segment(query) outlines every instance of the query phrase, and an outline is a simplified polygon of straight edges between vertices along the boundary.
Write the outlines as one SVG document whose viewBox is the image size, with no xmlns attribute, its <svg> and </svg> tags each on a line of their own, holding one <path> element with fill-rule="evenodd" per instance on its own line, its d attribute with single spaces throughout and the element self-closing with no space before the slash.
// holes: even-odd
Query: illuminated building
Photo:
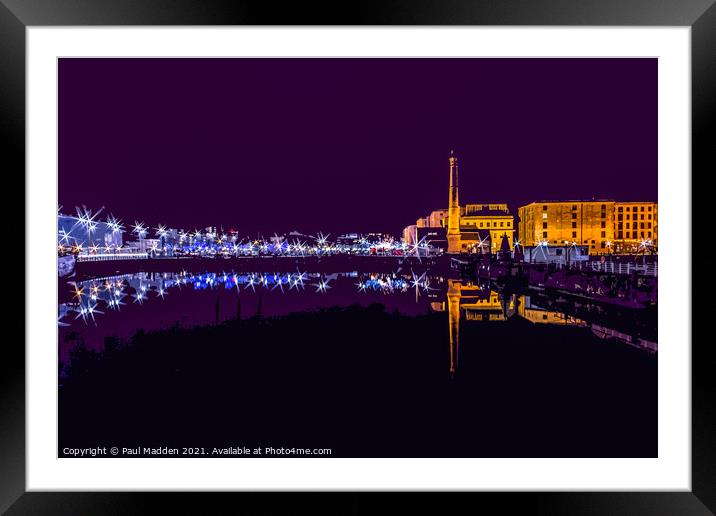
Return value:
<svg viewBox="0 0 716 516">
<path fill-rule="evenodd" d="M 590 255 L 638 252 L 644 241 L 648 241 L 651 252 L 656 251 L 658 239 L 658 204 L 654 202 L 617 202 L 610 200 L 598 201 L 556 201 L 535 202 L 519 208 L 519 237 L 524 246 L 535 246 L 545 242 L 549 245 L 563 245 L 567 244 L 588 245 Z"/>
<path fill-rule="evenodd" d="M 146 252 L 155 251 L 161 249 L 161 239 L 151 239 L 144 238 L 134 241 L 128 241 L 124 243 L 127 248 L 135 250 L 139 252 Z"/>
<path fill-rule="evenodd" d="M 575 245 L 568 244 L 559 246 L 547 246 L 543 245 L 533 246 L 523 246 L 523 261 L 531 263 L 554 263 L 564 265 L 568 265 L 577 262 L 589 260 L 589 246 L 585 245 Z"/>
<path fill-rule="evenodd" d="M 547 245 L 569 245 L 573 244 L 589 246 L 589 254 L 604 254 L 609 252 L 608 243 L 614 241 L 614 201 L 602 200 L 598 201 L 554 201 L 534 202 L 518 209 L 519 221 L 519 237 L 523 246 L 527 247 L 539 245 L 546 242 Z"/>
<path fill-rule="evenodd" d="M 441 210 L 435 210 L 428 215 L 428 216 L 418 220 L 419 223 L 422 219 L 424 221 L 424 225 L 421 227 L 447 227 L 447 220 L 449 211 L 446 208 Z"/>
<path fill-rule="evenodd" d="M 108 246 L 121 247 L 123 242 L 122 231 L 113 229 L 112 225 L 106 222 L 98 221 L 89 218 L 79 217 L 62 214 L 58 214 L 57 218 L 58 228 L 58 243 L 70 247 L 70 246 L 81 245 L 85 248 L 96 246 L 104 247 Z"/>
<path fill-rule="evenodd" d="M 658 204 L 653 202 L 615 202 L 615 216 L 613 226 L 614 237 L 613 242 L 613 253 L 635 253 L 641 251 L 642 242 L 646 241 L 650 243 L 648 252 L 656 252 L 658 245 Z"/>
<path fill-rule="evenodd" d="M 503 235 L 507 236 L 510 248 L 512 248 L 514 231 L 514 216 L 510 214 L 507 204 L 469 204 L 464 206 L 461 213 L 461 232 L 464 234 L 476 231 L 483 232 L 489 234 L 490 248 L 490 253 L 495 253 L 499 251 Z"/>
<path fill-rule="evenodd" d="M 337 245 L 342 246 L 347 246 L 349 247 L 357 244 L 361 237 L 356 233 L 347 233 L 338 236 L 336 240 Z"/>
<path fill-rule="evenodd" d="M 402 240 L 409 245 L 414 245 L 420 242 L 420 243 L 430 247 L 440 249 L 447 249 L 447 239 L 446 228 L 442 227 L 429 227 L 413 225 L 409 225 L 403 231 L 403 235 Z"/>
<path fill-rule="evenodd" d="M 404 228 L 402 236 L 403 241 L 410 245 L 415 245 L 417 242 L 418 225 L 416 224 L 414 225 L 410 225 Z"/>
<path fill-rule="evenodd" d="M 510 214 L 507 204 L 468 204 L 460 207 L 459 200 L 458 173 L 458 158 L 451 152 L 449 159 L 449 188 L 448 209 L 433 210 L 428 216 L 418 219 L 415 224 L 404 228 L 403 237 L 406 242 L 414 244 L 416 236 L 421 234 L 420 228 L 429 228 L 435 234 L 433 240 L 442 240 L 441 227 L 445 232 L 446 250 L 450 253 L 495 253 L 499 251 L 503 235 L 507 236 L 511 248 L 513 244 L 514 226 L 514 216 Z"/>
<path fill-rule="evenodd" d="M 391 239 L 390 235 L 385 234 L 383 233 L 376 232 L 372 233 L 368 233 L 362 236 L 367 243 L 372 244 L 379 243 Z"/>
</svg>

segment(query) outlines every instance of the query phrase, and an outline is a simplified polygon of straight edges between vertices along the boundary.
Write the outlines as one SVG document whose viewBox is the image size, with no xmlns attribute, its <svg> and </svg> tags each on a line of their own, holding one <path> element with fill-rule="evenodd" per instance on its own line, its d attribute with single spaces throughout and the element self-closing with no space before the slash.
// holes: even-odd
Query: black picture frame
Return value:
<svg viewBox="0 0 716 516">
<path fill-rule="evenodd" d="M 691 26 L 692 39 L 692 177 L 716 170 L 713 148 L 716 105 L 716 5 L 713 0 L 547 0 L 528 2 L 521 0 L 440 0 L 345 1 L 332 3 L 231 0 L 0 0 L 0 116 L 5 178 L 25 176 L 25 30 L 27 26 L 138 25 L 549 25 Z M 181 509 L 177 512 L 216 512 L 207 506 L 226 506 L 230 512 L 250 510 L 270 513 L 279 504 L 290 503 L 295 511 L 300 505 L 329 507 L 333 513 L 350 513 L 384 503 L 384 494 L 336 493 L 332 494 L 290 493 L 279 497 L 256 493 L 227 493 L 216 495 L 180 493 L 51 493 L 25 492 L 25 351 L 18 339 L 7 338 L 3 352 L 4 373 L 0 378 L 0 510 L 12 514 L 79 514 L 134 513 L 155 506 L 167 511 L 169 503 Z M 443 512 L 466 500 L 475 507 L 540 514 L 707 514 L 716 512 L 716 445 L 716 424 L 713 346 L 705 338 L 692 341 L 692 492 L 548 493 L 487 493 L 453 494 L 427 498 L 421 493 L 404 502 L 402 513 L 411 505 Z M 685 259 L 691 260 L 690 249 Z"/>
</svg>

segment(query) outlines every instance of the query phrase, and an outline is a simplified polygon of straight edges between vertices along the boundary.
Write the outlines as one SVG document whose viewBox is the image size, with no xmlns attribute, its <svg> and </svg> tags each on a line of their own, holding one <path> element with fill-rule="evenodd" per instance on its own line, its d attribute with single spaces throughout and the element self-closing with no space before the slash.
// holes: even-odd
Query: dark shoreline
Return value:
<svg viewBox="0 0 716 516">
<path fill-rule="evenodd" d="M 324 309 L 269 318 L 255 317 L 188 329 L 179 328 L 137 333 L 128 343 L 111 342 L 103 352 L 78 351 L 59 391 L 59 446 L 64 447 L 197 447 L 264 446 L 332 449 L 332 457 L 647 457 L 657 455 L 656 398 L 657 357 L 618 343 L 601 340 L 584 328 L 532 324 L 517 317 L 504 322 L 461 322 L 458 369 L 451 375 L 446 313 L 407 316 L 385 310 L 382 305 Z"/>
</svg>

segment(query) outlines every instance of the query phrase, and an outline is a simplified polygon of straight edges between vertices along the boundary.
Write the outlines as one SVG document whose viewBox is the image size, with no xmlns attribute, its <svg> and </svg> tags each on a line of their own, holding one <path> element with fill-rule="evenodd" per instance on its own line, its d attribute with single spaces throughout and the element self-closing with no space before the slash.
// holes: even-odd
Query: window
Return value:
<svg viewBox="0 0 716 516">
<path fill-rule="evenodd" d="M 630 223 L 627 222 L 626 225 L 626 229 L 629 229 L 630 227 Z"/>
<path fill-rule="evenodd" d="M 577 236 L 577 232 L 574 232 L 573 230 L 572 234 L 572 238 L 576 238 Z"/>
<path fill-rule="evenodd" d="M 483 222 L 480 222 L 479 226 L 482 228 L 483 226 Z"/>
<path fill-rule="evenodd" d="M 630 220 L 630 214 L 627 213 L 626 216 L 626 220 Z"/>
<path fill-rule="evenodd" d="M 547 205 L 543 205 L 543 211 L 547 211 L 548 207 Z"/>
<path fill-rule="evenodd" d="M 543 238 L 547 238 L 548 234 L 547 231 L 544 231 L 542 234 Z"/>
<path fill-rule="evenodd" d="M 623 207 L 618 207 L 618 213 L 622 213 L 623 211 Z"/>
<path fill-rule="evenodd" d="M 641 214 L 640 219 L 643 220 L 644 220 L 644 214 Z"/>
<path fill-rule="evenodd" d="M 650 239 L 652 235 L 651 232 L 648 232 L 648 236 Z"/>
<path fill-rule="evenodd" d="M 650 205 L 648 208 L 649 213 L 650 212 L 652 211 L 652 207 Z"/>
<path fill-rule="evenodd" d="M 576 222 L 572 222 L 572 228 L 576 228 L 577 226 Z"/>
<path fill-rule="evenodd" d="M 604 204 L 601 205 L 601 209 L 602 211 L 606 210 L 606 205 Z"/>
<path fill-rule="evenodd" d="M 648 229 L 651 229 L 652 225 L 651 226 L 651 222 L 648 222 L 647 225 Z"/>
<path fill-rule="evenodd" d="M 547 229 L 548 225 L 548 223 L 547 222 L 543 222 L 543 229 Z"/>
<path fill-rule="evenodd" d="M 606 223 L 607 222 L 603 221 L 601 223 L 601 228 L 606 228 Z"/>
<path fill-rule="evenodd" d="M 595 244 L 595 240 L 592 240 L 591 243 L 594 244 Z"/>
<path fill-rule="evenodd" d="M 577 214 L 576 213 L 572 213 L 572 219 L 576 219 L 577 218 Z"/>
<path fill-rule="evenodd" d="M 606 231 L 602 231 L 601 233 L 601 237 L 604 238 L 606 237 Z"/>
<path fill-rule="evenodd" d="M 648 220 L 651 220 L 652 219 L 652 215 L 650 214 L 648 214 Z"/>
<path fill-rule="evenodd" d="M 600 246 L 603 250 L 605 247 L 605 243 L 603 240 L 600 244 Z"/>
<path fill-rule="evenodd" d="M 644 223 L 642 223 L 644 222 L 640 223 L 640 229 L 644 229 Z"/>
<path fill-rule="evenodd" d="M 645 209 L 645 207 L 643 206 L 641 206 L 640 211 L 642 211 L 642 213 Z"/>
<path fill-rule="evenodd" d="M 572 211 L 576 211 L 577 209 L 577 205 L 572 205 Z"/>
<path fill-rule="evenodd" d="M 504 226 L 504 222 L 500 222 L 500 227 L 503 227 Z"/>
<path fill-rule="evenodd" d="M 486 224 L 486 228 L 487 226 L 489 229 L 490 225 L 490 222 L 487 222 Z"/>
<path fill-rule="evenodd" d="M 644 233 L 642 230 L 641 234 L 641 238 L 644 238 Z"/>
<path fill-rule="evenodd" d="M 623 233 L 622 231 L 618 231 L 618 239 L 622 239 L 623 237 Z"/>
<path fill-rule="evenodd" d="M 623 214 L 618 214 L 618 216 L 617 220 L 621 221 L 622 219 L 623 221 Z M 620 210 L 621 212 L 621 209 Z"/>
<path fill-rule="evenodd" d="M 547 213 L 543 213 L 542 216 L 543 219 L 547 219 Z"/>
</svg>

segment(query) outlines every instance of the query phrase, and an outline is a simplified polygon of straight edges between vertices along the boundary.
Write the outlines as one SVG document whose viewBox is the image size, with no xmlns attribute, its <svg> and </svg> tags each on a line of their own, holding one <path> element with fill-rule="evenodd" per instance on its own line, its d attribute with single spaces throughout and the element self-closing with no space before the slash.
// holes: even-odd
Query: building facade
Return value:
<svg viewBox="0 0 716 516">
<path fill-rule="evenodd" d="M 490 246 L 490 252 L 495 253 L 499 251 L 503 236 L 507 236 L 511 250 L 513 246 L 514 228 L 514 216 L 510 214 L 507 204 L 469 204 L 464 207 L 462 211 L 461 222 L 461 230 L 465 233 L 476 230 L 485 232 L 489 234 Z"/>
<path fill-rule="evenodd" d="M 550 245 L 569 245 L 574 244 L 588 246 L 590 255 L 617 253 L 633 253 L 643 251 L 646 244 L 648 251 L 656 252 L 658 244 L 658 204 L 654 202 L 616 202 L 612 200 L 599 200 L 595 201 L 552 201 L 534 202 L 518 209 L 519 223 L 518 233 L 521 244 L 526 247 L 537 246 L 543 243 Z"/>
<path fill-rule="evenodd" d="M 656 252 L 658 245 L 658 204 L 653 202 L 616 202 L 615 206 L 614 235 L 614 252 L 621 253 L 637 253 L 641 251 Z"/>
<path fill-rule="evenodd" d="M 615 202 L 607 200 L 597 201 L 564 201 L 556 202 L 552 201 L 534 202 L 518 208 L 519 224 L 518 231 L 520 242 L 524 247 L 537 246 L 544 243 L 548 245 L 569 245 L 574 244 L 588 246 L 590 255 L 610 253 L 610 246 L 614 239 L 614 214 Z"/>
<path fill-rule="evenodd" d="M 503 236 L 507 236 L 510 246 L 512 248 L 515 228 L 514 216 L 510 214 L 507 204 L 468 204 L 460 207 L 459 200 L 458 169 L 458 159 L 452 152 L 449 158 L 449 187 L 448 208 L 433 211 L 428 215 L 417 220 L 415 224 L 406 227 L 403 232 L 403 239 L 411 245 L 419 240 L 420 228 L 428 228 L 434 230 L 441 228 L 445 231 L 446 249 L 448 253 L 495 253 L 499 251 Z"/>
<path fill-rule="evenodd" d="M 121 247 L 123 242 L 122 232 L 111 227 L 108 223 L 99 221 L 90 224 L 84 223 L 80 218 L 70 215 L 58 214 L 58 244 L 64 246 L 70 247 L 80 245 L 86 249 L 93 246 L 106 247 L 110 246 L 117 247 Z"/>
<path fill-rule="evenodd" d="M 578 245 L 549 246 L 524 246 L 523 251 L 524 255 L 523 260 L 530 263 L 538 263 L 545 264 L 545 263 L 566 265 L 581 261 L 587 261 L 589 258 L 589 246 L 585 245 Z"/>
<path fill-rule="evenodd" d="M 418 224 L 414 224 L 407 226 L 403 229 L 402 235 L 402 239 L 406 244 L 411 245 L 415 245 L 417 242 Z"/>
</svg>

